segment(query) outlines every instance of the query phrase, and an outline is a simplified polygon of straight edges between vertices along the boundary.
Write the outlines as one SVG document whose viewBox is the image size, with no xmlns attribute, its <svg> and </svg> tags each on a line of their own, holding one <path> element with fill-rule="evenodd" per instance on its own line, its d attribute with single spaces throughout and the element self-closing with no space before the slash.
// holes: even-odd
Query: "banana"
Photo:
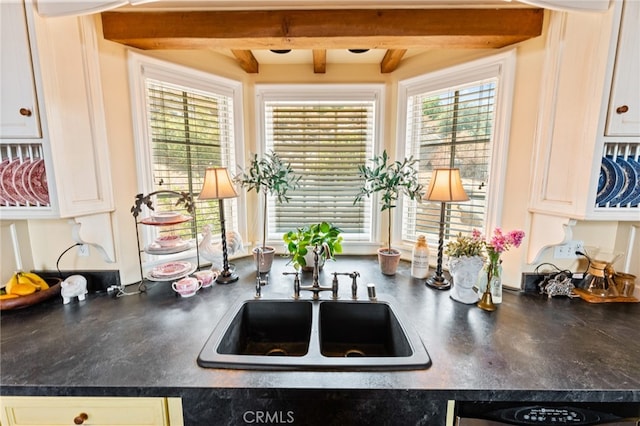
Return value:
<svg viewBox="0 0 640 426">
<path fill-rule="evenodd" d="M 0 300 L 3 300 L 17 298 L 21 296 L 14 294 L 1 294 L 0 296 Z"/>
<path fill-rule="evenodd" d="M 18 284 L 18 274 L 16 271 L 7 282 L 5 288 L 6 292 L 10 294 L 11 293 L 13 293 L 12 289 L 13 291 L 14 286 Z"/>
<path fill-rule="evenodd" d="M 49 288 L 49 286 L 45 280 L 38 275 L 34 273 L 30 272 L 22 272 L 21 275 L 22 278 L 26 278 L 28 280 L 40 290 L 45 290 Z"/>
<path fill-rule="evenodd" d="M 5 289 L 6 293 L 21 296 L 32 294 L 37 291 L 49 289 L 49 286 L 44 279 L 34 273 L 28 272 L 16 272 L 6 284 Z"/>
</svg>

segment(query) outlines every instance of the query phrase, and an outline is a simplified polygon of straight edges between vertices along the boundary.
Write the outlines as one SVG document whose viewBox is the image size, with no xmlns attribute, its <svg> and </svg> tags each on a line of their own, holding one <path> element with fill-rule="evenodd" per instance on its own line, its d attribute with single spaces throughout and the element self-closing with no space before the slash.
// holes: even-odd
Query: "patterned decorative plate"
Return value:
<svg viewBox="0 0 640 426">
<path fill-rule="evenodd" d="M 640 162 L 631 158 L 628 158 L 627 161 L 634 169 L 636 173 L 636 184 L 634 189 L 627 199 L 622 201 L 626 202 L 624 203 L 629 203 L 631 207 L 637 207 L 640 203 Z"/>
<path fill-rule="evenodd" d="M 152 281 L 169 281 L 184 277 L 194 272 L 197 268 L 197 266 L 188 261 L 179 261 L 177 262 L 170 262 L 159 266 L 155 268 L 148 274 L 147 278 Z"/>
<path fill-rule="evenodd" d="M 617 157 L 616 160 L 617 165 L 623 170 L 623 184 L 615 197 L 609 201 L 609 205 L 626 205 L 629 197 L 637 186 L 637 176 L 634 167 L 622 157 Z"/>
<path fill-rule="evenodd" d="M 28 181 L 32 192 L 39 203 L 46 205 L 50 203 L 45 164 L 43 159 L 34 160 L 34 164 L 29 171 Z"/>
<path fill-rule="evenodd" d="M 9 200 L 10 204 L 15 205 L 20 205 L 20 198 L 13 184 L 13 177 L 17 168 L 21 165 L 19 158 L 13 158 L 9 163 L 3 170 L 0 176 L 0 184 L 4 192 L 3 197 Z"/>
<path fill-rule="evenodd" d="M 32 166 L 32 162 L 30 158 L 25 158 L 21 164 L 17 167 L 14 173 L 12 178 L 13 186 L 16 192 L 19 203 L 25 205 L 29 203 L 32 204 L 36 204 L 37 201 L 28 188 L 24 186 L 24 177 L 28 170 Z"/>
<path fill-rule="evenodd" d="M 0 183 L 0 204 L 5 205 L 10 203 L 10 201 L 6 195 L 4 190 Z M 9 163 L 11 161 L 8 159 L 6 159 L 1 162 L 0 163 L 0 176 L 1 176 L 4 170 Z"/>
<path fill-rule="evenodd" d="M 617 195 L 623 183 L 623 174 L 622 169 L 617 166 L 609 157 L 602 157 L 602 166 L 601 173 L 603 170 L 605 177 L 605 184 L 603 190 L 597 195 L 596 202 L 600 207 L 605 207 L 606 203 Z"/>
</svg>

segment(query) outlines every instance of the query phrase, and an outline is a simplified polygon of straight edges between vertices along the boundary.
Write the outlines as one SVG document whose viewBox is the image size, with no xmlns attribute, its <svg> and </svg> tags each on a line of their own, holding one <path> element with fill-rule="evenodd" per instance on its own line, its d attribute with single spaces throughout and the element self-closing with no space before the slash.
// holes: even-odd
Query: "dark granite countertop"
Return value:
<svg viewBox="0 0 640 426">
<path fill-rule="evenodd" d="M 432 359 L 433 365 L 425 370 L 385 372 L 253 371 L 200 368 L 196 362 L 197 356 L 217 323 L 237 299 L 250 299 L 254 296 L 255 268 L 250 258 L 234 259 L 241 280 L 231 285 L 215 285 L 190 298 L 178 298 L 167 283 L 152 283 L 146 293 L 115 298 L 104 293 L 90 294 L 85 301 L 63 305 L 60 298 L 27 309 L 1 312 L 1 394 L 156 395 L 186 395 L 191 390 L 230 390 L 270 389 L 274 392 L 319 389 L 401 392 L 426 391 L 440 399 L 455 399 L 619 401 L 640 402 L 640 304 L 590 304 L 579 299 L 555 298 L 507 290 L 497 311 L 491 313 L 452 301 L 447 291 L 437 291 L 425 286 L 424 281 L 410 278 L 410 264 L 402 262 L 395 277 L 382 276 L 374 256 L 344 256 L 326 264 L 320 282 L 330 284 L 332 271 L 360 272 L 359 297 L 366 298 L 366 283 L 376 283 L 377 293 L 391 295 L 418 332 Z M 271 272 L 269 285 L 263 288 L 264 298 L 289 298 L 292 293 L 292 277 L 282 277 L 282 271 L 291 270 L 284 259 L 277 259 Z M 340 297 L 350 298 L 350 278 L 341 276 Z M 311 292 L 302 292 L 304 298 L 310 298 Z"/>
</svg>

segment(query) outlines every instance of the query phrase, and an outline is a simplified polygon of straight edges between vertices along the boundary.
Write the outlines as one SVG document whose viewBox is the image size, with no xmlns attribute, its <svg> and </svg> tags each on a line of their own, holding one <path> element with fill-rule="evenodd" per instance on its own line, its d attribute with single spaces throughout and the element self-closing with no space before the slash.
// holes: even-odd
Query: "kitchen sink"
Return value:
<svg viewBox="0 0 640 426">
<path fill-rule="evenodd" d="M 431 365 L 431 360 L 420 338 L 416 332 L 393 306 L 392 300 L 381 297 L 375 301 L 333 300 L 305 301 L 280 299 L 262 300 L 242 300 L 230 309 L 212 333 L 198 357 L 200 367 L 217 368 L 280 370 L 337 370 L 341 371 L 426 369 Z"/>
</svg>

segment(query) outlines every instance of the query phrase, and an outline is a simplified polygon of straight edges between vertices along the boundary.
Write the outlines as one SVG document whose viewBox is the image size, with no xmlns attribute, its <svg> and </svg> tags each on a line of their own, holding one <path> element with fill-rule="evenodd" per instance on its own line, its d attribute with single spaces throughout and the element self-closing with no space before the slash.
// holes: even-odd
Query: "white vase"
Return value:
<svg viewBox="0 0 640 426">
<path fill-rule="evenodd" d="M 452 277 L 452 287 L 450 293 L 451 298 L 459 302 L 467 304 L 475 304 L 479 299 L 478 293 L 475 292 L 473 288 L 477 281 L 479 273 L 482 269 L 484 264 L 484 260 L 481 256 L 461 257 L 453 257 L 449 259 L 449 271 Z"/>
</svg>

